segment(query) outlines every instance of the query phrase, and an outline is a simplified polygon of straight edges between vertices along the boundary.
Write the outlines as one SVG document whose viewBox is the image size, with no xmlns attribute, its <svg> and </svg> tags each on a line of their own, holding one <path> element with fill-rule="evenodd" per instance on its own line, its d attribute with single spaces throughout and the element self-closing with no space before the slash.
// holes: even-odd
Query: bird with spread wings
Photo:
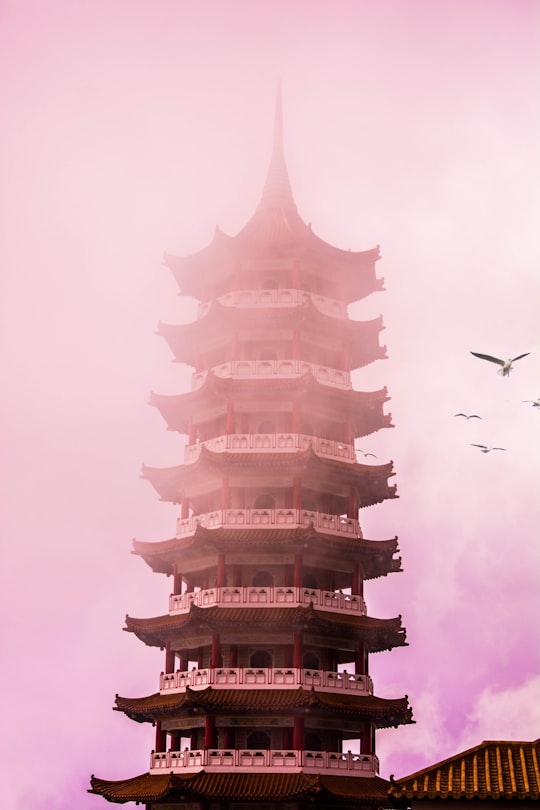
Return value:
<svg viewBox="0 0 540 810">
<path fill-rule="evenodd" d="M 471 354 L 478 358 L 486 360 L 497 364 L 501 366 L 498 373 L 502 374 L 504 376 L 509 376 L 513 363 L 518 360 L 530 354 L 530 352 L 525 353 L 516 357 L 505 360 L 486 354 L 474 352 L 471 351 Z"/>
</svg>

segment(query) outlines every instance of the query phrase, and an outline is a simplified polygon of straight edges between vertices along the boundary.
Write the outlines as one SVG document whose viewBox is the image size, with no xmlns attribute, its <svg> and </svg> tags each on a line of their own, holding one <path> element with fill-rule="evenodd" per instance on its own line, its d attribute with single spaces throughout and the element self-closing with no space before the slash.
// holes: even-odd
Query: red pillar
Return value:
<svg viewBox="0 0 540 810">
<path fill-rule="evenodd" d="M 170 642 L 167 642 L 165 649 L 165 672 L 170 673 L 174 672 L 175 666 L 175 655 L 174 650 L 171 650 Z"/>
<path fill-rule="evenodd" d="M 212 748 L 216 746 L 216 734 L 215 717 L 211 715 L 207 715 L 205 718 L 205 739 L 204 744 L 205 748 Z"/>
<path fill-rule="evenodd" d="M 178 572 L 178 567 L 176 563 L 173 566 L 173 591 L 174 595 L 178 595 L 182 593 L 182 574 Z"/>
<path fill-rule="evenodd" d="M 368 668 L 367 666 L 368 658 L 364 642 L 360 641 L 356 652 L 355 665 L 355 670 L 356 674 L 361 674 L 363 675 L 368 674 Z"/>
<path fill-rule="evenodd" d="M 303 716 L 295 716 L 293 719 L 293 750 L 303 750 L 304 746 L 304 720 Z"/>
<path fill-rule="evenodd" d="M 360 564 L 357 562 L 354 563 L 352 582 L 352 593 L 358 595 L 363 595 L 363 579 L 361 575 L 361 571 Z"/>
<path fill-rule="evenodd" d="M 161 722 L 157 720 L 156 725 L 156 729 L 155 752 L 164 752 L 166 749 L 166 732 L 162 731 Z"/>
<path fill-rule="evenodd" d="M 229 648 L 229 666 L 232 668 L 236 668 L 238 665 L 238 645 L 232 643 Z"/>
<path fill-rule="evenodd" d="M 220 637 L 219 633 L 212 633 L 211 660 L 211 667 L 215 668 L 221 666 L 221 650 Z"/>
<path fill-rule="evenodd" d="M 372 725 L 371 723 L 366 721 L 361 737 L 361 745 L 360 752 L 363 754 L 369 754 L 373 753 L 373 749 L 372 742 L 373 742 Z"/>
<path fill-rule="evenodd" d="M 357 518 L 356 499 L 356 493 L 353 487 L 351 487 L 350 492 L 348 497 L 348 501 L 347 516 L 350 518 L 355 519 Z"/>
</svg>

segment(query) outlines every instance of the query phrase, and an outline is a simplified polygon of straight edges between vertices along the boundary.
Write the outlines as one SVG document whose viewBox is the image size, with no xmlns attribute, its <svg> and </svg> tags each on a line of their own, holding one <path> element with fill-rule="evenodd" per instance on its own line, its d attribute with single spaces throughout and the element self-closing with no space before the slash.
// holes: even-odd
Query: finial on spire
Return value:
<svg viewBox="0 0 540 810">
<path fill-rule="evenodd" d="M 274 123 L 273 144 L 271 160 L 266 180 L 258 210 L 265 210 L 273 208 L 296 208 L 293 197 L 284 156 L 283 134 L 282 97 L 281 78 L 276 81 L 276 93 Z"/>
</svg>

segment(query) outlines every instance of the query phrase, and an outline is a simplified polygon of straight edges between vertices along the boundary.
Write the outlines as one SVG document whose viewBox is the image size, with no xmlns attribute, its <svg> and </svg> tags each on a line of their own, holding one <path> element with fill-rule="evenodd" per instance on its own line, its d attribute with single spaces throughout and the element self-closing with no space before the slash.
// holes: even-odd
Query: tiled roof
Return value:
<svg viewBox="0 0 540 810">
<path fill-rule="evenodd" d="M 538 801 L 540 794 L 540 739 L 533 742 L 486 741 L 471 749 L 408 776 L 392 781 L 390 795 L 399 800 L 444 799 L 530 799 Z"/>
<path fill-rule="evenodd" d="M 367 321 L 336 318 L 322 313 L 309 299 L 295 307 L 240 308 L 223 305 L 214 300 L 203 317 L 184 324 L 158 323 L 158 334 L 166 340 L 177 361 L 195 366 L 202 341 L 217 332 L 221 335 L 227 328 L 231 330 L 265 323 L 282 328 L 302 325 L 303 329 L 316 334 L 330 334 L 336 339 L 346 341 L 348 347 L 351 369 L 360 368 L 376 360 L 386 358 L 386 352 L 378 343 L 378 335 L 384 327 L 380 317 Z"/>
<path fill-rule="evenodd" d="M 358 778 L 299 774 L 259 773 L 209 773 L 201 772 L 197 774 L 167 774 L 151 775 L 147 773 L 126 780 L 110 781 L 92 776 L 90 793 L 98 794 L 112 802 L 123 803 L 131 801 L 148 802 L 167 798 L 171 803 L 183 796 L 193 799 L 210 799 L 260 801 L 274 800 L 281 801 L 327 795 L 339 799 L 346 799 L 348 804 L 380 806 L 388 801 L 388 782 L 380 777 Z"/>
<path fill-rule="evenodd" d="M 388 484 L 388 478 L 394 475 L 392 461 L 381 465 L 351 463 L 322 457 L 317 455 L 312 448 L 297 452 L 281 451 L 277 454 L 269 453 L 215 452 L 202 445 L 198 459 L 194 463 L 165 468 L 142 467 L 142 477 L 150 481 L 162 499 L 175 503 L 179 502 L 182 489 L 187 485 L 199 481 L 199 477 L 206 480 L 211 472 L 232 474 L 235 470 L 247 475 L 252 470 L 271 475 L 283 469 L 290 475 L 305 475 L 321 476 L 339 486 L 345 485 L 357 488 L 361 508 L 395 497 L 395 487 Z"/>
<path fill-rule="evenodd" d="M 405 645 L 405 631 L 401 625 L 401 617 L 382 619 L 365 616 L 335 614 L 318 611 L 310 606 L 276 608 L 232 607 L 221 608 L 217 606 L 202 608 L 192 605 L 189 614 L 167 615 L 143 619 L 126 616 L 126 630 L 134 633 L 149 646 L 163 646 L 170 636 L 191 628 L 206 628 L 211 631 L 216 631 L 233 626 L 238 629 L 264 627 L 265 631 L 280 630 L 285 627 L 291 630 L 295 628 L 327 633 L 332 636 L 344 632 L 348 637 L 366 639 L 372 653 Z"/>
<path fill-rule="evenodd" d="M 196 390 L 173 395 L 164 395 L 151 392 L 150 403 L 159 409 L 170 428 L 185 433 L 189 431 L 188 418 L 202 406 L 208 407 L 220 402 L 223 406 L 228 397 L 241 402 L 243 397 L 259 396 L 263 390 L 265 398 L 270 401 L 272 397 L 280 401 L 285 396 L 308 396 L 313 394 L 320 403 L 329 405 L 350 416 L 352 428 L 357 438 L 366 436 L 381 428 L 391 426 L 390 416 L 382 414 L 382 405 L 389 400 L 386 388 L 371 392 L 356 391 L 352 389 L 335 388 L 318 382 L 310 370 L 301 376 L 290 378 L 256 378 L 246 379 L 227 377 L 219 377 L 211 371 L 207 374 L 202 385 Z"/>
<path fill-rule="evenodd" d="M 225 690 L 209 687 L 201 691 L 188 689 L 182 693 L 162 694 L 158 693 L 142 698 L 125 698 L 117 695 L 115 709 L 122 712 L 138 722 L 153 722 L 157 719 L 172 716 L 178 712 L 189 712 L 195 709 L 216 713 L 233 711 L 253 714 L 258 712 L 289 711 L 308 708 L 333 715 L 343 713 L 350 717 L 371 717 L 379 728 L 411 722 L 412 716 L 407 697 L 398 699 L 386 699 L 368 695 L 346 695 L 318 692 L 301 688 L 277 690 L 256 689 L 250 690 Z"/>
<path fill-rule="evenodd" d="M 285 547 L 292 552 L 297 548 L 307 554 L 306 549 L 326 551 L 333 549 L 338 553 L 346 552 L 350 559 L 358 559 L 362 561 L 364 579 L 373 579 L 401 569 L 401 560 L 392 557 L 398 550 L 398 537 L 387 540 L 377 541 L 343 535 L 328 535 L 310 526 L 285 529 L 264 528 L 240 529 L 229 527 L 220 527 L 212 530 L 199 525 L 193 535 L 152 542 L 133 540 L 133 553 L 140 556 L 157 572 L 173 574 L 173 560 L 181 552 L 185 561 L 189 558 L 190 549 L 199 554 L 205 548 L 216 550 L 230 551 L 238 547 L 243 549 L 254 546 L 271 549 L 278 547 Z"/>
</svg>

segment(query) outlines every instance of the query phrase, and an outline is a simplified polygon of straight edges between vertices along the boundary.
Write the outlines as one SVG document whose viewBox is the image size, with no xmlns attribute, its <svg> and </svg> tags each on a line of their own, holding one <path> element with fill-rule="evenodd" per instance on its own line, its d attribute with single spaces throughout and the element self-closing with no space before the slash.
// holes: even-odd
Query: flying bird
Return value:
<svg viewBox="0 0 540 810">
<path fill-rule="evenodd" d="M 484 445 L 476 444 L 471 444 L 471 446 L 474 446 L 480 448 L 481 453 L 488 453 L 492 451 L 493 450 L 506 450 L 506 448 L 498 447 L 489 447 Z"/>
<path fill-rule="evenodd" d="M 359 451 L 364 457 L 371 456 L 375 458 L 376 458 L 376 455 L 370 452 L 364 452 L 363 450 L 359 449 L 358 449 Z"/>
<path fill-rule="evenodd" d="M 523 402 L 531 403 L 533 408 L 540 408 L 540 397 L 539 397 L 534 400 L 530 400 L 522 401 Z"/>
<path fill-rule="evenodd" d="M 464 413 L 458 413 L 454 415 L 455 417 L 460 416 L 465 418 L 468 420 L 472 418 L 479 418 L 481 419 L 482 417 L 476 414 L 472 414 L 468 415 Z"/>
<path fill-rule="evenodd" d="M 501 366 L 501 369 L 498 371 L 504 376 L 509 376 L 512 365 L 514 362 L 530 354 L 529 352 L 525 353 L 514 358 L 510 358 L 506 360 L 494 357 L 490 355 L 474 352 L 470 352 L 474 356 L 497 364 Z"/>
</svg>

